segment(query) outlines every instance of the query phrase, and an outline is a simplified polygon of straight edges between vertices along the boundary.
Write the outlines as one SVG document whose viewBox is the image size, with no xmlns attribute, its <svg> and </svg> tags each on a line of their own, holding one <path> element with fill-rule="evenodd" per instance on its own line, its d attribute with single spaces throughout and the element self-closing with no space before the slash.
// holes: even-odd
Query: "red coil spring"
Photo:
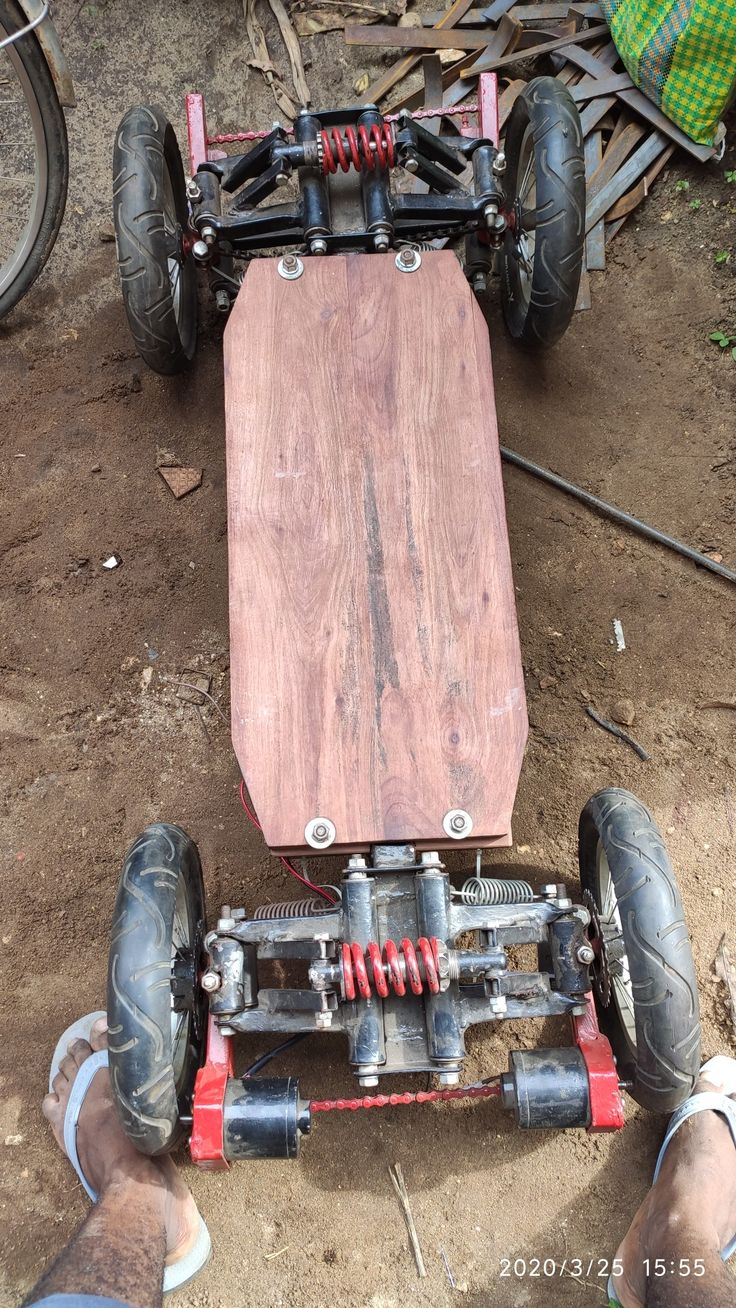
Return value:
<svg viewBox="0 0 736 1308">
<path fill-rule="evenodd" d="M 369 942 L 365 950 L 357 943 L 342 943 L 342 968 L 345 996 L 348 1001 L 354 1001 L 357 995 L 364 999 L 370 999 L 374 990 L 382 998 L 388 997 L 391 986 L 398 997 L 406 994 L 406 981 L 412 994 L 422 995 L 425 984 L 432 994 L 440 991 L 439 970 L 439 939 L 420 937 L 415 944 L 407 938 L 402 939 L 398 947 L 392 940 L 386 941 L 382 954 L 377 942 Z M 424 977 L 420 970 L 417 949 L 422 960 Z"/>
<path fill-rule="evenodd" d="M 373 170 L 377 162 L 380 167 L 393 167 L 395 159 L 393 136 L 391 126 L 383 122 L 382 126 L 374 123 L 369 129 L 362 125 L 356 130 L 351 126 L 346 126 L 344 139 L 338 127 L 333 127 L 330 132 L 321 130 L 322 154 L 322 169 L 325 174 L 336 174 L 338 166 L 347 173 L 352 165 L 359 173 L 362 169 Z"/>
</svg>

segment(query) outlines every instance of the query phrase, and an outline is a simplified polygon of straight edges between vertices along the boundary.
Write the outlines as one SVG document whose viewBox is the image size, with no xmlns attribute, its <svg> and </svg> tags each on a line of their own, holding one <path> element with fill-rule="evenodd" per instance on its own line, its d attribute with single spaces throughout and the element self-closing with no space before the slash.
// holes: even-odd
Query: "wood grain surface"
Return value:
<svg viewBox="0 0 736 1308">
<path fill-rule="evenodd" d="M 304 827 L 315 815 L 330 817 L 338 830 L 332 852 L 382 841 L 410 840 L 425 848 L 455 846 L 443 833 L 443 815 L 456 806 L 468 810 L 475 824 L 468 845 L 509 843 L 511 813 L 528 728 L 506 525 L 487 327 L 454 254 L 432 250 L 412 275 L 398 271 L 392 254 L 307 258 L 301 278 L 286 282 L 270 258 L 252 261 L 225 332 L 233 742 L 238 760 L 270 848 L 305 852 Z"/>
</svg>

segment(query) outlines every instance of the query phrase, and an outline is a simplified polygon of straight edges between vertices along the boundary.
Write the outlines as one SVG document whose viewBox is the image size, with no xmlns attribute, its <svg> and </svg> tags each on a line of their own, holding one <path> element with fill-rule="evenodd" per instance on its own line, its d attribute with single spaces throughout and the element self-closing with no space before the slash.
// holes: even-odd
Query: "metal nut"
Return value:
<svg viewBox="0 0 736 1308">
<path fill-rule="evenodd" d="M 495 1015 L 502 1015 L 506 1013 L 507 1009 L 507 1001 L 504 995 L 490 996 L 489 1003 L 491 1012 Z"/>
<path fill-rule="evenodd" d="M 595 959 L 595 952 L 589 944 L 583 944 L 578 949 L 576 955 L 578 962 L 584 965 L 589 965 L 593 963 Z"/>
<path fill-rule="evenodd" d="M 228 291 L 223 288 L 221 288 L 216 291 L 215 296 L 216 306 L 219 312 L 225 313 L 229 312 L 230 306 L 230 297 Z"/>
<path fill-rule="evenodd" d="M 418 251 L 409 247 L 404 247 L 397 254 L 395 260 L 395 264 L 398 269 L 403 272 L 410 273 L 416 271 L 421 265 L 421 257 Z"/>
<path fill-rule="evenodd" d="M 199 202 L 202 198 L 202 192 L 197 182 L 192 178 L 187 184 L 186 191 L 187 198 L 191 201 L 195 203 Z"/>
<path fill-rule="evenodd" d="M 438 1078 L 439 1085 L 445 1088 L 450 1088 L 459 1085 L 460 1075 L 458 1071 L 446 1071 L 439 1073 Z"/>
<path fill-rule="evenodd" d="M 205 992 L 212 994 L 218 990 L 222 983 L 220 975 L 216 972 L 212 970 L 208 970 L 203 973 L 201 980 L 201 985 Z"/>
<path fill-rule="evenodd" d="M 318 1029 L 327 1029 L 331 1027 L 332 1023 L 332 1012 L 328 1010 L 324 1010 L 315 1014 L 315 1027 Z"/>
<path fill-rule="evenodd" d="M 442 825 L 446 835 L 453 839 L 463 839 L 469 837 L 473 828 L 473 820 L 465 810 L 456 809 L 447 811 L 444 817 Z"/>
<path fill-rule="evenodd" d="M 301 259 L 295 253 L 290 253 L 282 256 L 277 265 L 278 274 L 283 278 L 287 280 L 296 280 L 304 273 L 304 265 Z"/>
<path fill-rule="evenodd" d="M 504 151 L 499 150 L 493 160 L 492 169 L 495 175 L 501 175 L 506 171 L 506 157 Z"/>
<path fill-rule="evenodd" d="M 304 834 L 306 842 L 313 848 L 321 849 L 330 846 L 336 838 L 336 828 L 329 818 L 318 816 L 309 821 L 306 825 Z"/>
<path fill-rule="evenodd" d="M 320 238 L 314 238 L 310 243 L 310 253 L 313 255 L 325 255 L 327 252 L 327 243 L 323 238 L 319 237 Z"/>
<path fill-rule="evenodd" d="M 379 1079 L 377 1075 L 358 1076 L 358 1083 L 361 1088 L 369 1089 L 378 1087 Z"/>
</svg>

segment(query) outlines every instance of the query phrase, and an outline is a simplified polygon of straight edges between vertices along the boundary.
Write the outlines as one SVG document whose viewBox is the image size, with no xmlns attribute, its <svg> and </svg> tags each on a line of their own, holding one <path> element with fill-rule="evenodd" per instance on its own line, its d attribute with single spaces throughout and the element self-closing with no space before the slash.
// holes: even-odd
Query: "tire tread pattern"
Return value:
<svg viewBox="0 0 736 1308">
<path fill-rule="evenodd" d="M 532 79 L 515 101 L 506 131 L 505 145 L 508 176 L 517 183 L 522 142 L 527 126 L 531 126 L 534 141 L 537 219 L 531 290 L 527 306 L 520 294 L 520 266 L 510 251 L 514 239 L 509 233 L 502 258 L 502 302 L 507 328 L 516 342 L 532 350 L 547 349 L 561 338 L 570 323 L 578 294 L 584 250 L 586 200 L 583 140 L 578 110 L 565 86 L 557 78 L 545 76 Z"/>
<path fill-rule="evenodd" d="M 617 897 L 630 972 L 637 1034 L 636 1051 L 624 1031 L 614 1002 L 597 1008 L 601 1029 L 612 1043 L 621 1077 L 633 1082 L 632 1095 L 641 1105 L 654 1111 L 669 1113 L 690 1094 L 700 1066 L 700 1028 L 697 980 L 682 903 L 669 857 L 654 818 L 642 802 L 625 790 L 613 788 L 595 794 L 584 808 L 578 829 L 581 884 L 592 893 L 600 909 L 596 872 L 598 843 L 602 842 Z"/>
<path fill-rule="evenodd" d="M 204 926 L 204 900 L 200 863 L 196 846 L 180 828 L 165 823 L 148 827 L 128 849 L 117 895 L 111 935 L 107 999 L 109 1068 L 114 1100 L 125 1132 L 140 1151 L 153 1156 L 172 1150 L 181 1138 L 180 1111 L 188 1104 L 202 1049 L 190 1044 L 178 1085 L 175 1080 L 171 1023 L 171 946 L 178 880 L 184 876 L 192 929 L 197 940 Z"/>
<path fill-rule="evenodd" d="M 130 328 L 138 353 L 153 370 L 166 376 L 183 371 L 192 359 L 196 343 L 196 272 L 191 259 L 185 259 L 181 267 L 180 288 L 182 311 L 178 325 L 168 268 L 169 247 L 164 222 L 165 173 L 169 172 L 178 222 L 186 227 L 187 209 L 183 165 L 173 128 L 157 106 L 136 106 L 126 113 L 117 130 L 113 155 L 113 212 L 120 283 Z"/>
</svg>

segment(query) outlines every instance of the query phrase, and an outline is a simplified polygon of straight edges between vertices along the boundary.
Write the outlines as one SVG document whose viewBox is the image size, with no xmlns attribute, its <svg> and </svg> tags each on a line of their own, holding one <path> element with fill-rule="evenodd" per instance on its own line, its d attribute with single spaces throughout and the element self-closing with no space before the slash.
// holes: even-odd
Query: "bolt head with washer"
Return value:
<svg viewBox="0 0 736 1308">
<path fill-rule="evenodd" d="M 277 266 L 277 271 L 280 276 L 287 280 L 296 280 L 304 273 L 304 262 L 295 254 L 285 254 L 279 260 Z"/>
<path fill-rule="evenodd" d="M 473 828 L 473 820 L 465 810 L 456 809 L 447 811 L 443 819 L 443 829 L 446 835 L 452 839 L 465 839 L 469 837 Z"/>
<path fill-rule="evenodd" d="M 318 816 L 309 821 L 306 825 L 304 834 L 306 842 L 313 848 L 322 849 L 329 847 L 335 841 L 336 831 L 334 823 L 328 818 Z"/>
<path fill-rule="evenodd" d="M 589 965 L 593 963 L 595 959 L 595 952 L 591 946 L 585 943 L 578 948 L 576 956 L 578 962 L 584 965 Z"/>
<path fill-rule="evenodd" d="M 417 271 L 421 265 L 421 257 L 418 251 L 405 246 L 396 254 L 395 263 L 396 267 L 402 272 L 409 273 Z"/>
</svg>

